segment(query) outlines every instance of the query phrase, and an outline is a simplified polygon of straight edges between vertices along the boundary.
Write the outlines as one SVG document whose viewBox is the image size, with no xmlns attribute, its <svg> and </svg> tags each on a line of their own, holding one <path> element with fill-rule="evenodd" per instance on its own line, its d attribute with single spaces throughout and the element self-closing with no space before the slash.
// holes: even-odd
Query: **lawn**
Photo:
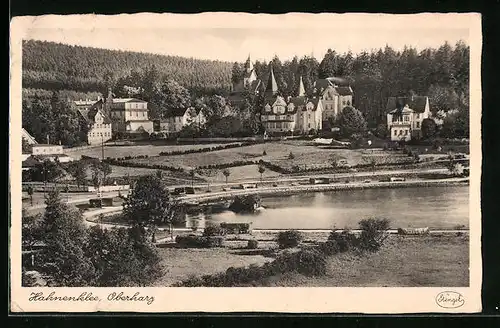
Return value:
<svg viewBox="0 0 500 328">
<path fill-rule="evenodd" d="M 213 274 L 223 271 L 230 267 L 242 267 L 254 264 L 261 265 L 273 259 L 267 258 L 261 255 L 235 255 L 236 251 L 228 248 L 208 249 L 188 249 L 166 248 L 160 248 L 159 251 L 166 272 L 164 276 L 157 282 L 156 286 L 169 286 L 177 282 L 196 275 Z"/>
<path fill-rule="evenodd" d="M 137 163 L 160 164 L 188 169 L 208 165 L 229 163 L 237 161 L 256 161 L 263 160 L 268 161 L 283 167 L 291 167 L 295 165 L 320 168 L 330 166 L 331 158 L 334 157 L 338 160 L 345 159 L 349 166 L 368 163 L 371 158 L 375 158 L 378 165 L 388 161 L 395 162 L 408 157 L 400 152 L 396 152 L 384 151 L 380 149 L 367 150 L 363 149 L 356 150 L 328 148 L 320 146 L 316 146 L 309 142 L 301 141 L 280 141 L 222 150 L 199 154 L 187 154 L 171 156 L 152 157 L 145 159 L 133 159 L 128 162 Z M 288 159 L 291 152 L 295 158 Z M 263 154 L 265 150 L 266 155 Z"/>
<path fill-rule="evenodd" d="M 119 158 L 129 156 L 140 156 L 144 155 L 153 156 L 158 156 L 161 152 L 184 151 L 192 149 L 208 148 L 222 145 L 220 144 L 210 144 L 168 145 L 159 145 L 149 144 L 147 145 L 109 146 L 104 146 L 104 157 Z M 74 159 L 80 159 L 82 155 L 87 156 L 101 158 L 102 156 L 102 150 L 99 146 L 94 148 L 72 151 L 69 148 L 66 153 Z"/>
<path fill-rule="evenodd" d="M 228 178 L 228 182 L 232 182 L 251 179 L 252 180 L 259 180 L 261 176 L 258 170 L 259 166 L 257 165 L 244 165 L 246 166 L 232 167 L 227 169 L 230 173 Z M 222 173 L 222 170 L 218 170 L 216 171 L 212 171 L 212 174 L 208 175 L 203 172 L 199 176 L 213 183 L 223 183 L 226 181 L 225 177 Z M 276 177 L 281 175 L 276 172 L 267 169 L 262 175 L 262 179 L 271 178 Z"/>
<path fill-rule="evenodd" d="M 293 273 L 271 277 L 261 282 L 261 286 L 278 287 L 293 287 L 297 286 L 306 287 L 464 287 L 469 285 L 469 243 L 468 236 L 397 236 L 391 236 L 379 252 L 361 257 L 350 254 L 342 254 L 328 258 L 328 264 L 327 275 L 320 277 L 307 277 L 299 274 Z"/>
</svg>

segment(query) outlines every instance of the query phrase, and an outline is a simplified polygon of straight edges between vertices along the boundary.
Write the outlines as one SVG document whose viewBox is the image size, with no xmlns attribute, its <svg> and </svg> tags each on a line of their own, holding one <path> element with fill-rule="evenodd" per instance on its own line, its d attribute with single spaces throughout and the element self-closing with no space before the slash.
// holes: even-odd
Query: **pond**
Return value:
<svg viewBox="0 0 500 328">
<path fill-rule="evenodd" d="M 426 227 L 437 229 L 451 229 L 461 226 L 469 227 L 469 186 L 451 186 L 403 188 L 387 189 L 372 189 L 310 193 L 287 196 L 266 197 L 262 199 L 263 210 L 253 215 L 242 215 L 227 211 L 217 213 L 193 215 L 187 217 L 186 226 L 190 227 L 195 225 L 201 228 L 206 225 L 223 222 L 252 222 L 252 229 L 330 229 L 357 228 L 358 222 L 362 219 L 373 217 L 389 219 L 391 228 Z"/>
</svg>

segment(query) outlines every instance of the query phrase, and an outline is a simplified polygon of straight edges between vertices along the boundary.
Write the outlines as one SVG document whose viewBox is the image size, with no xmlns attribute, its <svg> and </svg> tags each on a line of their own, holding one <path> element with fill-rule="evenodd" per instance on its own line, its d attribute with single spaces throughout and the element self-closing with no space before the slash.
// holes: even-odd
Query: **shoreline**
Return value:
<svg viewBox="0 0 500 328">
<path fill-rule="evenodd" d="M 469 184 L 469 177 L 465 178 L 456 178 L 429 180 L 415 180 L 388 182 L 373 182 L 367 183 L 361 182 L 341 184 L 329 184 L 307 185 L 303 185 L 280 187 L 269 187 L 240 190 L 234 190 L 221 192 L 201 194 L 196 194 L 187 196 L 183 196 L 176 198 L 182 203 L 191 203 L 196 202 L 201 203 L 206 202 L 223 200 L 237 196 L 257 195 L 265 197 L 268 196 L 282 196 L 291 195 L 299 193 L 332 191 L 387 188 L 423 187 L 443 186 L 452 185 L 460 185 Z"/>
</svg>

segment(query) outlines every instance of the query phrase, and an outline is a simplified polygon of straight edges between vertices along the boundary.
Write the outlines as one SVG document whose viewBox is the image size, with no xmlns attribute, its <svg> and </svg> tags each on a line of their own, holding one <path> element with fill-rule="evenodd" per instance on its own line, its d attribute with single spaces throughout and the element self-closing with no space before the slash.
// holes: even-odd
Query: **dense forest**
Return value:
<svg viewBox="0 0 500 328">
<path fill-rule="evenodd" d="M 172 108 L 192 106 L 204 108 L 217 131 L 228 125 L 235 127 L 244 126 L 248 133 L 260 131 L 260 125 L 255 114 L 260 111 L 261 101 L 245 94 L 246 101 L 238 108 L 232 108 L 226 99 L 231 89 L 231 83 L 242 78 L 244 63 L 232 63 L 139 53 L 107 50 L 36 41 L 25 41 L 23 45 L 23 125 L 38 139 L 45 140 L 47 133 L 53 141 L 75 145 L 84 141 L 84 135 L 74 133 L 79 130 L 74 106 L 62 104 L 64 99 L 96 99 L 98 95 L 106 95 L 110 86 L 117 97 L 138 97 L 149 102 L 150 118 L 159 118 Z M 419 51 L 411 47 L 405 47 L 401 52 L 389 47 L 355 55 L 348 53 L 340 54 L 330 48 L 322 60 L 307 56 L 282 62 L 277 56 L 271 62 L 280 91 L 284 96 L 296 94 L 299 78 L 302 76 L 306 92 L 311 92 L 317 79 L 335 76 L 343 78 L 354 90 L 353 106 L 363 114 L 369 128 L 385 130 L 378 125 L 385 123 L 385 107 L 389 96 L 429 95 L 432 112 L 455 111 L 455 117 L 448 117 L 448 136 L 468 136 L 469 98 L 469 48 L 463 41 L 453 45 L 446 43 L 437 48 L 427 48 Z M 254 67 L 258 77 L 267 83 L 270 63 L 256 61 Z M 219 121 L 230 112 L 231 119 Z M 60 124 L 54 122 L 64 119 Z"/>
<path fill-rule="evenodd" d="M 77 46 L 73 46 L 49 42 L 29 40 L 23 42 L 23 87 L 28 88 L 52 90 L 73 90 L 81 92 L 103 92 L 120 78 L 127 76 L 134 70 L 141 70 L 154 64 L 162 74 L 176 81 L 190 90 L 204 92 L 222 92 L 230 88 L 231 70 L 231 64 L 226 62 L 205 60 L 126 51 L 119 51 Z"/>
<path fill-rule="evenodd" d="M 384 120 L 385 108 L 388 97 L 414 94 L 419 95 L 428 95 L 431 99 L 431 106 L 433 111 L 457 109 L 461 103 L 468 103 L 469 83 L 469 47 L 462 41 L 453 46 L 446 42 L 437 49 L 429 48 L 419 51 L 411 47 L 406 47 L 401 51 L 396 51 L 389 46 L 372 52 L 363 52 L 355 56 L 350 53 L 341 54 L 332 49 L 328 50 L 321 62 L 312 57 L 306 56 L 300 59 L 296 57 L 289 61 L 282 62 L 278 57 L 274 57 L 271 62 L 280 91 L 285 95 L 294 95 L 298 88 L 299 75 L 303 78 L 305 89 L 310 92 L 314 83 L 318 78 L 335 77 L 342 77 L 354 90 L 354 104 L 367 118 L 372 125 Z M 269 72 L 269 63 L 257 61 L 254 65 L 257 75 L 266 83 Z M 234 62 L 232 70 L 232 80 L 235 81 L 242 77 L 244 64 Z"/>
</svg>

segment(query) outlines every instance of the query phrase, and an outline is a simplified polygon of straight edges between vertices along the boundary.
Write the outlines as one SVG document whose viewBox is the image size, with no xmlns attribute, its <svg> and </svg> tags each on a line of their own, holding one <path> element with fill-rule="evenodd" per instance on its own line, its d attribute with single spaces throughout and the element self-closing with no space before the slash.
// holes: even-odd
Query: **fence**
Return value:
<svg viewBox="0 0 500 328">
<path fill-rule="evenodd" d="M 99 189 L 99 191 L 103 192 L 116 191 L 121 191 L 130 190 L 130 185 L 114 185 L 112 186 L 101 186 Z M 92 186 L 88 186 L 88 191 L 91 192 L 96 192 L 97 190 L 98 189 Z"/>
</svg>

